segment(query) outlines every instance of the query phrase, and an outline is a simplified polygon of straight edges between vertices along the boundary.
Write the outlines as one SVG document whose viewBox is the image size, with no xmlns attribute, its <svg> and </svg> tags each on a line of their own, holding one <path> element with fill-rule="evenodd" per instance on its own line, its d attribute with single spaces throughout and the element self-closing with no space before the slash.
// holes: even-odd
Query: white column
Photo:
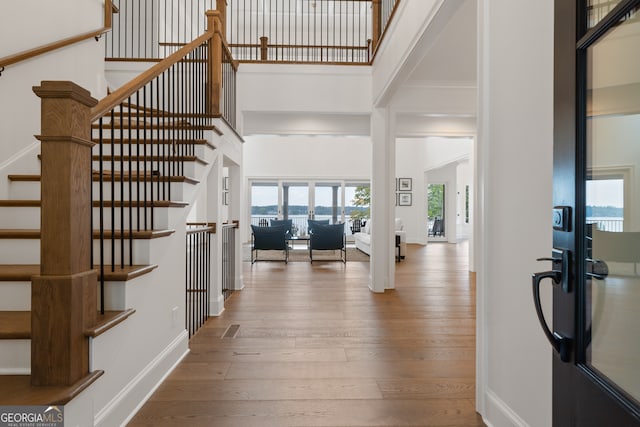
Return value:
<svg viewBox="0 0 640 427">
<path fill-rule="evenodd" d="M 372 221 L 371 238 L 370 280 L 369 285 L 372 292 L 382 292 L 386 289 L 393 289 L 395 285 L 394 277 L 395 271 L 395 234 L 394 227 L 395 205 L 395 121 L 393 114 L 389 108 L 374 108 L 371 117 L 372 159 L 371 198 L 371 217 Z"/>
<path fill-rule="evenodd" d="M 207 220 L 216 223 L 217 227 L 216 233 L 212 235 L 211 246 L 211 282 L 210 305 L 210 315 L 215 316 L 221 314 L 224 309 L 224 298 L 222 294 L 222 279 L 221 275 L 222 267 L 222 241 L 221 234 L 222 230 L 221 226 L 222 222 L 222 186 L 221 186 L 223 171 L 222 165 L 223 161 L 222 155 L 218 154 L 214 159 L 207 180 L 207 195 L 206 199 L 207 207 Z"/>
<path fill-rule="evenodd" d="M 244 228 L 249 226 L 242 220 L 241 211 L 242 200 L 241 199 L 243 182 L 242 181 L 242 167 L 237 165 L 229 166 L 229 192 L 230 196 L 229 215 L 229 220 L 239 220 L 239 228 L 235 230 L 235 263 L 234 268 L 235 274 L 233 286 L 234 291 L 243 289 L 242 262 L 242 237 L 244 234 Z"/>
</svg>

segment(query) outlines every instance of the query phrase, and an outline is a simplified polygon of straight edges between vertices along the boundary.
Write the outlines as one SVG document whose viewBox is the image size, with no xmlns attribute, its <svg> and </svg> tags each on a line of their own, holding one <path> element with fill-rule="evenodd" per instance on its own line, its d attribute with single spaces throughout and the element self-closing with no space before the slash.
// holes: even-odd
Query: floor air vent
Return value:
<svg viewBox="0 0 640 427">
<path fill-rule="evenodd" d="M 225 331 L 222 336 L 222 338 L 231 338 L 231 339 L 235 338 L 239 330 L 240 325 L 238 324 L 231 324 Z"/>
</svg>

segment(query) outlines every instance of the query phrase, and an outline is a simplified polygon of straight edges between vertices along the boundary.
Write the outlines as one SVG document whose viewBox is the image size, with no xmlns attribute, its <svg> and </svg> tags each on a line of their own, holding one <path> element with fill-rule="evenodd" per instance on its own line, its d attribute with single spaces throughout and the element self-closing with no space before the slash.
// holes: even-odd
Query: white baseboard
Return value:
<svg viewBox="0 0 640 427">
<path fill-rule="evenodd" d="M 483 420 L 488 427 L 530 427 L 527 423 L 501 399 L 491 390 L 487 390 L 485 393 L 485 402 L 486 412 L 483 416 Z"/>
<path fill-rule="evenodd" d="M 158 387 L 188 353 L 188 334 L 185 329 L 128 384 L 103 408 L 97 413 L 94 419 L 94 425 L 107 427 L 127 424 L 144 404 Z"/>
<path fill-rule="evenodd" d="M 234 289 L 232 290 L 241 290 L 244 288 L 243 277 L 242 275 L 236 275 L 234 281 Z"/>
<path fill-rule="evenodd" d="M 209 312 L 210 316 L 220 316 L 224 310 L 225 309 L 224 304 L 224 296 L 222 295 L 218 295 L 216 300 L 210 300 L 209 303 Z"/>
</svg>

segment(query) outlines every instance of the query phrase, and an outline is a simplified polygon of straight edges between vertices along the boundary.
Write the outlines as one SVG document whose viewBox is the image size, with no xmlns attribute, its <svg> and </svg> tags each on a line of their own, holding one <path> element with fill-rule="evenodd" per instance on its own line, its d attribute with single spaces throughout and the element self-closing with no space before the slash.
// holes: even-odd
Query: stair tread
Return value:
<svg viewBox="0 0 640 427">
<path fill-rule="evenodd" d="M 131 175 L 133 182 L 140 181 L 151 181 L 156 182 L 159 180 L 163 182 L 169 181 L 174 182 L 183 182 L 189 184 L 196 184 L 200 181 L 192 177 L 175 175 L 177 176 L 161 176 L 153 175 L 147 171 L 147 174 L 143 176 L 136 176 L 139 174 L 133 174 L 125 173 L 124 179 L 128 180 Z M 14 174 L 8 175 L 8 179 L 14 182 L 41 182 L 41 175 L 37 174 Z M 99 171 L 93 171 L 93 181 L 99 181 Z M 110 171 L 104 171 L 105 177 L 110 178 L 111 174 Z M 113 175 L 119 179 L 121 174 L 117 173 Z"/>
<path fill-rule="evenodd" d="M 219 133 L 219 129 L 214 125 L 194 125 L 187 123 L 179 123 L 174 125 L 170 122 L 162 123 L 148 123 L 132 121 L 131 124 L 123 122 L 122 127 L 125 132 L 129 129 L 152 130 L 194 130 L 210 130 Z M 104 122 L 101 129 L 107 130 L 111 129 L 111 122 Z M 114 124 L 114 130 L 120 130 L 120 122 L 116 121 Z M 98 123 L 94 123 L 91 129 L 100 129 L 100 125 Z"/>
<path fill-rule="evenodd" d="M 40 274 L 40 264 L 2 264 L 0 267 L 0 283 L 5 282 L 25 281 L 29 282 L 33 276 Z M 121 267 L 116 265 L 112 272 L 110 266 L 105 266 L 105 281 L 127 281 L 143 275 L 157 268 L 157 264 L 151 264 L 149 265 L 137 265 Z M 100 276 L 100 266 L 95 264 L 94 269 L 98 270 L 98 275 Z"/>
<path fill-rule="evenodd" d="M 83 378 L 71 386 L 31 386 L 31 375 L 12 375 L 2 376 L 2 381 L 0 381 L 0 405 L 63 405 L 67 403 L 82 392 L 100 377 L 104 372 L 100 370 L 89 373 L 85 378 Z"/>
<path fill-rule="evenodd" d="M 111 207 L 112 205 L 115 207 L 120 207 L 122 206 L 127 207 L 131 206 L 132 208 L 139 207 L 183 207 L 188 206 L 188 202 L 176 201 L 165 201 L 167 200 L 151 201 L 112 201 L 104 200 L 104 207 Z M 100 201 L 94 201 L 93 204 L 94 207 L 100 207 Z"/>
<path fill-rule="evenodd" d="M 29 339 L 31 331 L 31 315 L 30 311 L 0 311 L 0 339 Z"/>
<path fill-rule="evenodd" d="M 39 200 L 0 200 L 0 207 L 40 207 L 41 205 L 41 201 Z"/>
<path fill-rule="evenodd" d="M 112 144 L 110 143 L 118 144 L 132 145 L 141 144 L 172 144 L 181 145 L 185 144 L 200 145 L 205 145 L 215 150 L 215 146 L 207 140 L 203 139 L 192 139 L 170 138 L 157 138 L 146 140 L 142 140 L 134 138 L 113 138 L 113 142 L 110 137 L 103 137 L 102 144 Z M 100 138 L 92 138 L 92 141 L 97 144 L 101 143 Z"/>
<path fill-rule="evenodd" d="M 121 311 L 107 311 L 103 314 L 98 313 L 97 323 L 94 327 L 89 329 L 85 331 L 85 335 L 94 338 L 100 335 L 116 326 L 121 323 L 133 314 L 135 313 L 135 309 L 128 309 Z"/>
<path fill-rule="evenodd" d="M 128 181 L 131 177 L 132 182 L 141 181 L 150 182 L 148 181 L 157 182 L 159 181 L 164 182 L 180 182 L 192 184 L 196 184 L 200 182 L 196 178 L 180 175 L 172 175 L 170 176 L 154 174 L 150 171 L 130 174 L 129 172 L 125 172 L 123 179 Z M 113 174 L 115 180 L 119 180 L 122 175 L 118 172 L 113 173 L 109 170 L 103 170 L 103 177 L 104 181 L 109 181 Z M 99 181 L 99 171 L 93 171 L 93 181 Z"/>
<path fill-rule="evenodd" d="M 0 311 L 0 339 L 10 340 L 11 339 L 31 339 L 31 311 Z M 135 313 L 135 309 L 120 310 L 106 311 L 104 314 L 98 313 L 96 325 L 86 330 L 85 335 L 95 338 L 110 329 L 114 327 Z"/>
<path fill-rule="evenodd" d="M 0 229 L 0 239 L 39 239 L 41 234 L 39 229 Z"/>
<path fill-rule="evenodd" d="M 115 233 L 105 230 L 104 233 L 105 238 L 111 238 L 112 234 L 116 238 L 120 238 L 123 234 L 126 238 L 132 235 L 134 239 L 141 240 L 153 239 L 168 236 L 176 232 L 172 229 L 166 229 L 164 230 L 132 230 L 134 231 L 125 230 L 124 233 L 120 230 L 115 230 Z M 0 239 L 39 239 L 41 236 L 41 231 L 38 229 L 0 229 Z M 99 230 L 93 230 L 93 238 L 98 239 L 100 234 Z"/>
<path fill-rule="evenodd" d="M 103 160 L 110 161 L 113 156 L 114 161 L 119 162 L 122 158 L 126 163 L 130 160 L 133 162 L 146 160 L 149 161 L 156 161 L 160 160 L 173 161 L 196 162 L 204 165 L 208 165 L 209 163 L 197 156 L 193 155 L 172 156 L 168 156 L 164 157 L 156 155 L 152 156 L 134 155 L 131 156 L 127 155 L 122 156 L 120 155 L 110 156 L 112 155 L 103 155 Z M 92 160 L 97 161 L 101 159 L 99 155 L 92 156 Z"/>
<path fill-rule="evenodd" d="M 188 202 L 176 201 L 156 200 L 158 201 L 146 201 L 148 202 L 140 201 L 114 201 L 116 202 L 107 201 L 103 202 L 105 207 L 109 207 L 113 204 L 117 207 L 123 205 L 126 207 L 130 206 L 135 207 L 139 206 L 142 207 L 184 207 L 188 205 Z M 41 200 L 0 200 L 0 207 L 41 207 Z M 100 201 L 93 201 L 93 207 L 100 207 Z"/>
</svg>

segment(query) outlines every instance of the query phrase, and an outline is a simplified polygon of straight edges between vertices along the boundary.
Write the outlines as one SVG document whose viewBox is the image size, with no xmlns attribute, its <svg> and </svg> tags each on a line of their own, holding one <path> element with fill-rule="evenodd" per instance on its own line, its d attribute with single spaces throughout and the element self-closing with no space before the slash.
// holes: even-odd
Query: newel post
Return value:
<svg viewBox="0 0 640 427">
<path fill-rule="evenodd" d="M 98 103 L 88 91 L 69 81 L 43 81 L 34 91 L 41 99 L 41 134 L 38 138 L 41 142 L 41 258 L 40 275 L 32 277 L 31 307 L 31 381 L 33 385 L 46 386 L 71 385 L 89 374 L 89 341 L 84 332 L 94 325 L 97 317 L 97 272 L 92 268 L 91 251 L 92 240 L 91 209 L 91 193 L 92 177 L 91 152 L 92 148 L 90 120 L 91 107 Z"/>
<path fill-rule="evenodd" d="M 381 37 L 382 26 L 381 1 L 382 0 L 372 0 L 372 42 L 371 49 L 374 53 Z"/>
<path fill-rule="evenodd" d="M 222 80 L 222 38 L 220 12 L 210 10 L 206 12 L 207 20 L 207 31 L 214 33 L 208 47 L 208 67 L 207 78 L 210 89 L 209 94 L 208 113 L 214 115 L 220 115 L 220 103 Z"/>
</svg>

